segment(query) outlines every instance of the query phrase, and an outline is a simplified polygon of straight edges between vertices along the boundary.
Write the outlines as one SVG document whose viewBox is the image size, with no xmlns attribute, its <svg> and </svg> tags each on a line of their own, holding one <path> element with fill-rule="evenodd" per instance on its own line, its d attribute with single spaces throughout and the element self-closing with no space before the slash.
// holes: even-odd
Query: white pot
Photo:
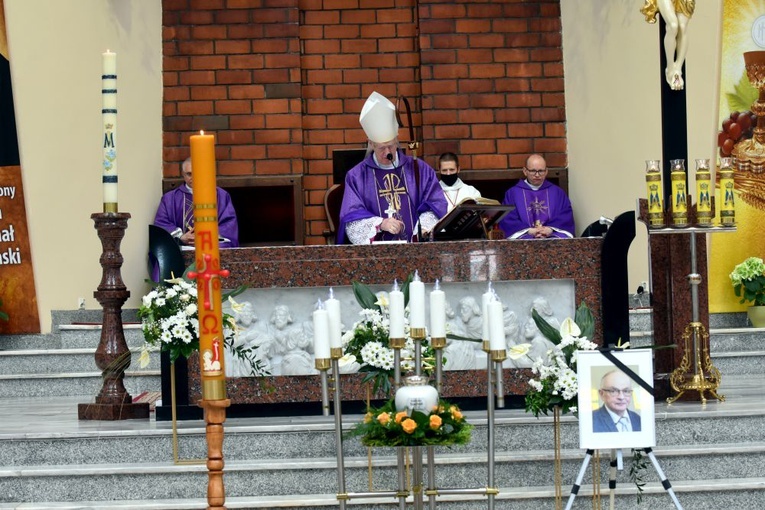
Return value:
<svg viewBox="0 0 765 510">
<path fill-rule="evenodd" d="M 409 376 L 404 379 L 405 385 L 401 387 L 396 391 L 395 398 L 396 411 L 406 411 L 409 415 L 414 409 L 428 415 L 438 404 L 438 393 L 435 387 L 428 384 L 428 378 L 423 376 Z"/>
</svg>

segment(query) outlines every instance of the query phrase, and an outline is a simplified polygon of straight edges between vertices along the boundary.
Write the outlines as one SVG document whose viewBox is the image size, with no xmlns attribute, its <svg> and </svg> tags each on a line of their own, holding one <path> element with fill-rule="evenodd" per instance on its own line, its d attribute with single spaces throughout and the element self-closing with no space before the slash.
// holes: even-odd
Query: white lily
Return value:
<svg viewBox="0 0 765 510">
<path fill-rule="evenodd" d="M 388 296 L 384 293 L 380 293 L 378 296 L 378 300 L 374 303 L 377 305 L 381 307 L 381 308 L 385 308 L 389 306 Z"/>
<path fill-rule="evenodd" d="M 150 358 L 149 351 L 148 349 L 144 348 L 141 352 L 139 357 L 138 360 L 140 368 L 146 368 L 150 362 Z"/>
<path fill-rule="evenodd" d="M 513 360 L 516 360 L 528 354 L 531 346 L 530 342 L 521 344 L 515 345 L 508 349 L 508 357 Z"/>
<path fill-rule="evenodd" d="M 581 335 L 581 331 L 578 325 L 568 316 L 563 322 L 560 327 L 560 333 L 561 337 L 565 337 L 570 336 L 578 337 Z"/>
<path fill-rule="evenodd" d="M 232 310 L 238 314 L 243 312 L 245 307 L 245 303 L 239 303 L 234 300 L 232 296 L 229 296 L 228 299 L 229 302 Z"/>
</svg>

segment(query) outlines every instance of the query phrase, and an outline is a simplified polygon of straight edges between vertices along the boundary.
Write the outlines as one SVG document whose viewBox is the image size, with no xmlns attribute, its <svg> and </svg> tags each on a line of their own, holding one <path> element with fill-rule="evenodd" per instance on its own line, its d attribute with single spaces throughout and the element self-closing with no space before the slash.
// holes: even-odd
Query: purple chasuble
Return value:
<svg viewBox="0 0 765 510">
<path fill-rule="evenodd" d="M 340 223 L 337 234 L 338 245 L 344 243 L 346 238 L 345 233 L 347 223 L 374 217 L 387 218 L 389 209 L 394 217 L 404 222 L 406 231 L 397 236 L 384 232 L 379 233 L 375 240 L 411 240 L 414 233 L 414 227 L 421 214 L 430 211 L 439 219 L 446 213 L 447 205 L 435 171 L 422 160 L 417 160 L 420 176 L 419 194 L 416 190 L 413 158 L 398 151 L 399 165 L 393 169 L 382 169 L 375 163 L 373 153 L 368 154 L 366 158 L 347 173 L 345 181 L 345 189 L 340 214 Z"/>
<path fill-rule="evenodd" d="M 500 223 L 500 227 L 504 232 L 506 236 L 515 239 L 535 239 L 526 232 L 535 225 L 547 226 L 554 230 L 550 237 L 561 238 L 570 238 L 574 236 L 575 227 L 571 203 L 562 189 L 548 181 L 544 181 L 538 190 L 533 190 L 524 179 L 507 191 L 503 201 L 504 205 L 514 205 L 515 209 L 507 214 Z"/>
<path fill-rule="evenodd" d="M 193 213 L 193 201 L 192 194 L 184 184 L 168 192 L 162 196 L 155 218 L 154 224 L 165 229 L 171 233 L 178 229 L 185 233 L 194 224 Z M 218 221 L 219 237 L 228 239 L 230 241 L 221 241 L 220 248 L 239 247 L 237 217 L 229 193 L 216 186 L 218 213 Z"/>
</svg>

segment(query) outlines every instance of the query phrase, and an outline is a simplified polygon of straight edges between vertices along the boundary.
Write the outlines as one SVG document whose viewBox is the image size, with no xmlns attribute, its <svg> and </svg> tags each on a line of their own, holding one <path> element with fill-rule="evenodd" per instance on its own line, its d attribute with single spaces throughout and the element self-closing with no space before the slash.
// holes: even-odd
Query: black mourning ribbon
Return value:
<svg viewBox="0 0 765 510">
<path fill-rule="evenodd" d="M 650 385 L 635 372 L 626 365 L 613 354 L 614 351 L 623 351 L 623 348 L 609 347 L 599 349 L 599 352 L 618 368 L 628 376 L 636 383 L 649 393 L 653 397 L 655 397 L 654 388 Z"/>
</svg>

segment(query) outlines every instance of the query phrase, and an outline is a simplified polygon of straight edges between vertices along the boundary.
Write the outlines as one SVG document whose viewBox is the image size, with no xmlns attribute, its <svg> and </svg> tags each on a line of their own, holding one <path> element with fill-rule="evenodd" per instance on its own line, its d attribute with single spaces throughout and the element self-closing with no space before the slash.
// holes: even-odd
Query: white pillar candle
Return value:
<svg viewBox="0 0 765 510">
<path fill-rule="evenodd" d="M 410 328 L 425 328 L 425 300 L 424 285 L 416 271 L 414 278 L 409 287 Z"/>
<path fill-rule="evenodd" d="M 493 297 L 493 291 L 492 293 L 491 283 L 488 284 L 488 289 L 482 296 L 482 340 L 486 341 L 490 340 L 489 335 L 490 331 L 489 327 L 488 310 L 488 306 L 491 301 Z"/>
<path fill-rule="evenodd" d="M 405 338 L 404 317 L 404 295 L 398 288 L 398 284 L 395 284 L 393 289 L 389 294 L 390 329 L 389 334 L 389 338 Z"/>
<path fill-rule="evenodd" d="M 430 295 L 430 334 L 432 338 L 446 338 L 445 323 L 445 293 L 441 290 L 437 280 L 435 286 Z"/>
<path fill-rule="evenodd" d="M 506 349 L 506 344 L 504 330 L 503 311 L 501 301 L 494 299 L 488 305 L 488 319 L 490 331 L 489 333 L 490 349 L 493 351 Z"/>
<path fill-rule="evenodd" d="M 316 309 L 313 313 L 314 341 L 314 351 L 316 359 L 330 359 L 329 325 L 329 318 L 327 310 L 322 307 L 320 300 L 319 302 L 320 308 Z"/>
<path fill-rule="evenodd" d="M 333 290 L 330 287 L 329 297 L 324 304 L 328 313 L 329 325 L 329 340 L 331 348 L 342 348 L 342 327 L 340 302 L 334 296 Z"/>
<path fill-rule="evenodd" d="M 103 131 L 103 167 L 102 172 L 103 194 L 103 212 L 117 212 L 118 208 L 117 140 L 117 89 L 116 54 L 107 50 L 102 56 L 102 109 Z"/>
</svg>

